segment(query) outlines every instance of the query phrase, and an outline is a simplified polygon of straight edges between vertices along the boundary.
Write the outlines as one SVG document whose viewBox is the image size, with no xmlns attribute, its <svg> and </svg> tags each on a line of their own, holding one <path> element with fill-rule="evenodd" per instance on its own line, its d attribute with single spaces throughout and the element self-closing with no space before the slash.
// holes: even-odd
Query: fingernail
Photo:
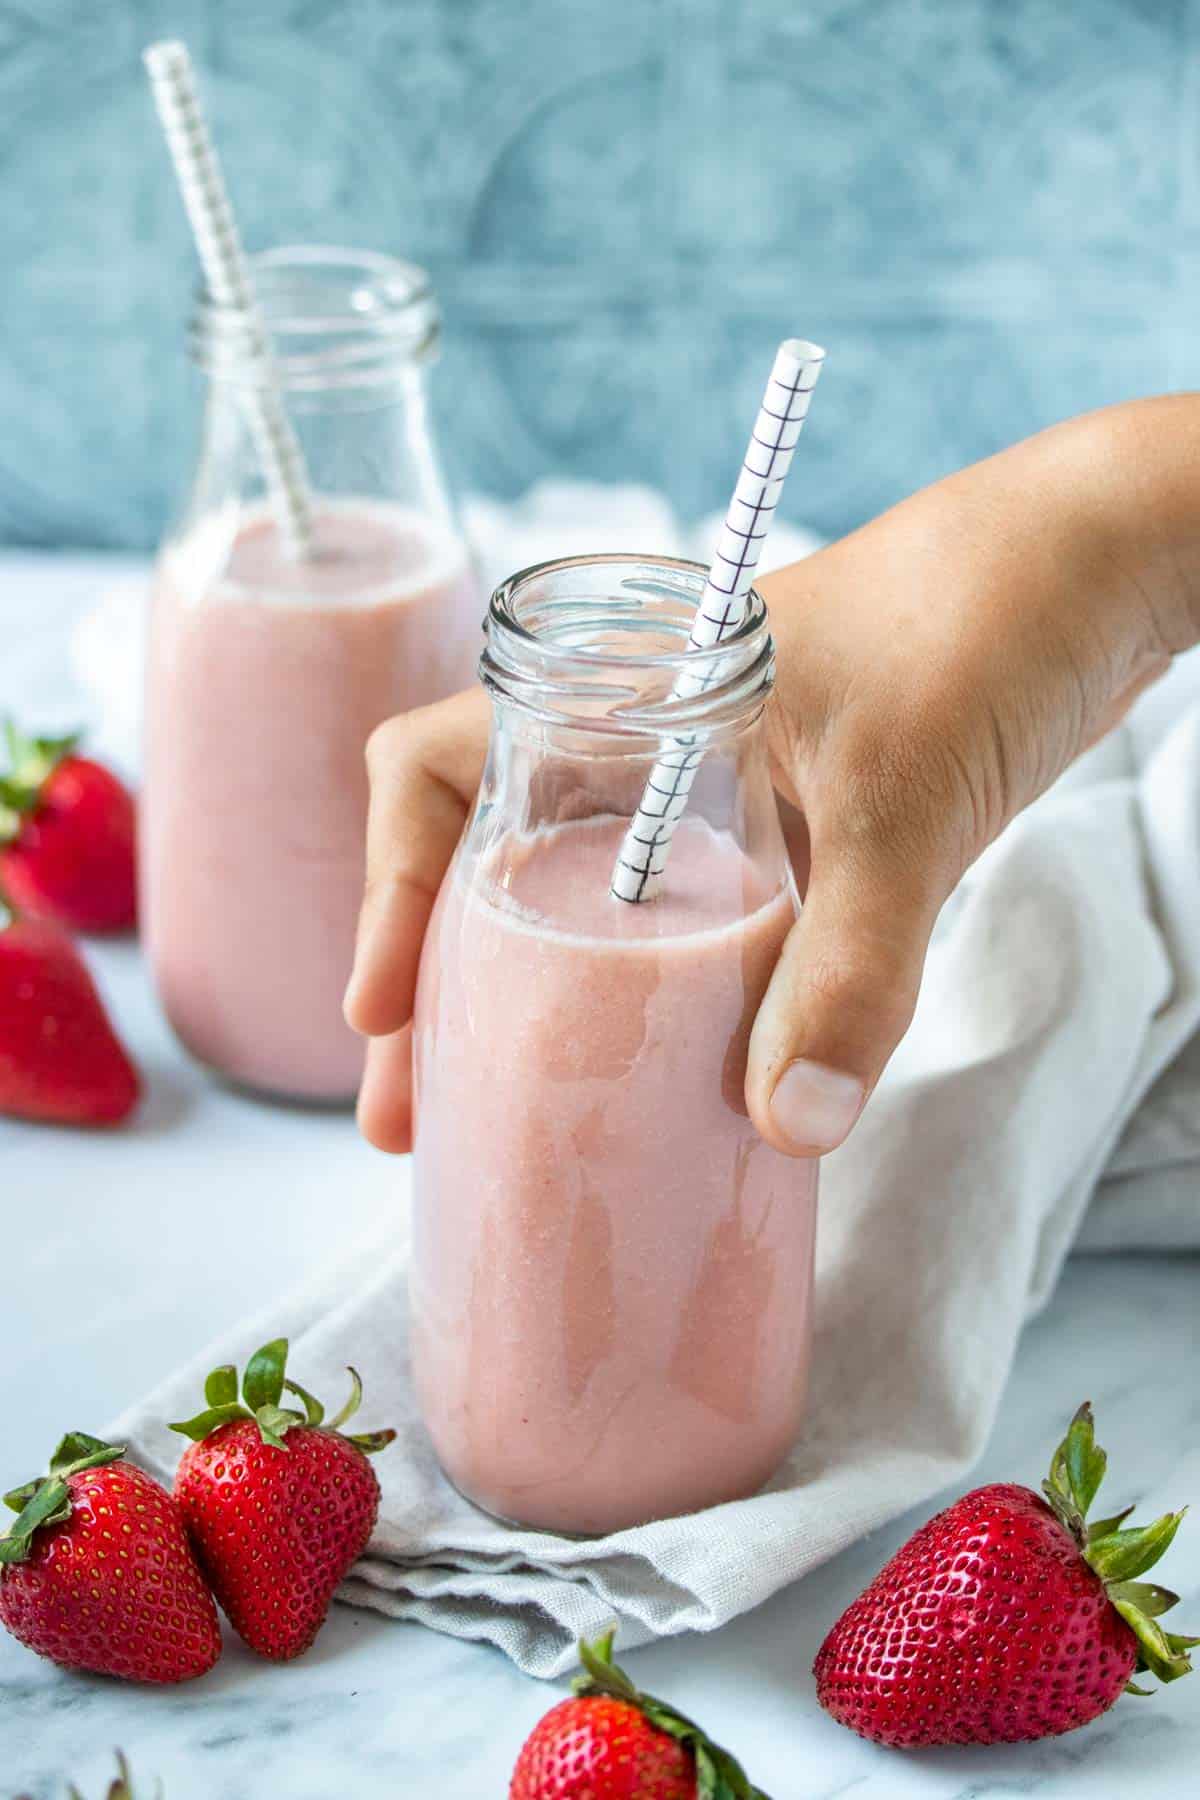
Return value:
<svg viewBox="0 0 1200 1800">
<path fill-rule="evenodd" d="M 355 1029 L 352 1016 L 356 1013 L 363 986 L 363 966 L 365 959 L 361 952 L 361 946 L 356 948 L 354 963 L 344 991 L 342 1004 L 344 1016 L 348 1025 Z"/>
<path fill-rule="evenodd" d="M 837 1147 L 847 1136 L 862 1109 L 865 1096 L 865 1086 L 854 1077 L 805 1059 L 798 1059 L 787 1066 L 777 1082 L 770 1101 L 771 1118 L 777 1129 L 796 1149 L 823 1154 Z"/>
<path fill-rule="evenodd" d="M 343 996 L 343 1015 L 354 1030 L 350 1015 L 356 1010 L 362 995 L 368 961 L 368 942 L 371 935 L 372 920 L 365 900 L 357 923 L 352 965 Z"/>
</svg>

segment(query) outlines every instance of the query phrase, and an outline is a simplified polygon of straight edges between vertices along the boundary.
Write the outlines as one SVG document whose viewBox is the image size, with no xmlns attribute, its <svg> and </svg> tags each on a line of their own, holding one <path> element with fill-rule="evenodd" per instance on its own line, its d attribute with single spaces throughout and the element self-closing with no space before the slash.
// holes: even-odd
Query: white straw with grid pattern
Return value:
<svg viewBox="0 0 1200 1800">
<path fill-rule="evenodd" d="M 170 40 L 151 44 L 142 55 L 209 291 L 216 304 L 240 312 L 244 321 L 246 353 L 259 369 L 262 385 L 247 386 L 242 395 L 243 409 L 268 487 L 285 549 L 296 561 L 309 558 L 314 542 L 309 480 L 296 434 L 282 403 L 272 348 L 257 302 L 245 256 L 215 150 L 205 122 L 189 53 L 182 41 Z"/>
<path fill-rule="evenodd" d="M 763 544 L 789 468 L 825 355 L 820 346 L 790 338 L 779 347 L 689 636 L 689 649 L 712 649 L 741 624 Z M 694 734 L 676 739 L 655 764 L 625 837 L 612 875 L 611 888 L 614 897 L 633 904 L 652 898 L 656 892 L 703 753 Z M 676 697 L 694 699 L 720 679 L 721 671 L 714 660 L 704 675 L 681 673 L 672 690 Z"/>
</svg>

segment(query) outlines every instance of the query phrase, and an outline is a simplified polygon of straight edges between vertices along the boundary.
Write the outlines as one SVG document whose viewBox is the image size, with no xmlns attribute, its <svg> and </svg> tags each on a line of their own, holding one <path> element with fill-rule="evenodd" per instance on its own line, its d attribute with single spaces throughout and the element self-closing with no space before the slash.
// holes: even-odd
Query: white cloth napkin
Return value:
<svg viewBox="0 0 1200 1800">
<path fill-rule="evenodd" d="M 194 1412 L 204 1371 L 286 1331 L 297 1377 L 323 1394 L 337 1391 L 347 1361 L 363 1369 L 369 1397 L 363 1425 L 396 1424 L 400 1440 L 377 1460 L 384 1500 L 373 1546 L 342 1591 L 344 1600 L 498 1646 L 531 1675 L 554 1677 L 573 1665 L 573 1639 L 619 1617 L 624 1642 L 718 1626 L 966 1471 L 985 1443 L 1023 1320 L 1047 1298 L 1094 1194 L 1083 1237 L 1097 1247 L 1200 1247 L 1200 897 L 1200 667 L 1184 662 L 1150 703 L 1012 827 L 973 870 L 941 918 L 915 1023 L 858 1130 L 822 1170 L 814 1385 L 807 1427 L 789 1462 L 766 1491 L 749 1500 L 584 1543 L 509 1529 L 472 1511 L 439 1476 L 414 1408 L 405 1349 L 405 1260 L 398 1220 L 343 1265 L 214 1347 L 112 1426 L 149 1466 L 166 1477 L 181 1445 L 160 1423 Z"/>
</svg>

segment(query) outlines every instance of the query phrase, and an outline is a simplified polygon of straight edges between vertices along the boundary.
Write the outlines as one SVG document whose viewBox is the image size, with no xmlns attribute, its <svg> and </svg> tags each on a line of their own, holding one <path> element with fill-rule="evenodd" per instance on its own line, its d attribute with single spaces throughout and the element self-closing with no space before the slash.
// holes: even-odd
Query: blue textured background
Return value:
<svg viewBox="0 0 1200 1800">
<path fill-rule="evenodd" d="M 838 531 L 921 483 L 1066 413 L 1133 394 L 1200 382 L 1200 0 L 429 0 L 0 0 L 0 538 L 25 544 L 152 544 L 190 458 L 195 393 L 180 341 L 194 261 L 138 62 L 141 45 L 159 34 L 185 34 L 197 60 L 249 244 L 318 239 L 400 251 L 433 269 L 448 313 L 449 345 L 438 379 L 439 408 L 455 473 L 475 486 L 508 496 L 547 471 L 660 482 L 688 514 L 722 502 L 775 340 L 789 330 L 824 340 L 831 355 L 787 510 Z"/>
</svg>

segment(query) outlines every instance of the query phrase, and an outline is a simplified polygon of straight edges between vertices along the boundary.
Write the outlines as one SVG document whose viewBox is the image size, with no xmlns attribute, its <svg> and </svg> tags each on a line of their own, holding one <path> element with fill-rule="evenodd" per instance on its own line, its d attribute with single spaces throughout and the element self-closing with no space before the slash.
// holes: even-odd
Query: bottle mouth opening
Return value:
<svg viewBox="0 0 1200 1800">
<path fill-rule="evenodd" d="M 493 697 L 547 724 L 616 736 L 661 737 L 702 729 L 707 735 L 743 725 L 760 712 L 773 683 L 774 653 L 765 604 L 755 588 L 750 591 L 743 620 L 717 647 L 702 650 L 689 647 L 689 633 L 708 572 L 704 564 L 673 558 L 607 554 L 566 558 L 537 565 L 514 574 L 493 592 L 486 621 L 486 645 L 480 664 L 481 679 Z M 700 678 L 687 685 L 700 690 L 685 698 L 674 690 L 683 673 Z"/>
<path fill-rule="evenodd" d="M 284 388 L 300 390 L 365 385 L 395 376 L 398 369 L 432 359 L 440 338 L 440 312 L 428 273 L 417 265 L 379 253 L 328 246 L 283 246 L 249 257 L 260 312 L 272 346 L 274 375 Z M 189 328 L 189 347 L 195 362 L 211 376 L 250 386 L 264 386 L 273 374 L 263 355 L 256 321 L 239 308 L 220 302 L 202 282 L 197 290 Z"/>
</svg>

